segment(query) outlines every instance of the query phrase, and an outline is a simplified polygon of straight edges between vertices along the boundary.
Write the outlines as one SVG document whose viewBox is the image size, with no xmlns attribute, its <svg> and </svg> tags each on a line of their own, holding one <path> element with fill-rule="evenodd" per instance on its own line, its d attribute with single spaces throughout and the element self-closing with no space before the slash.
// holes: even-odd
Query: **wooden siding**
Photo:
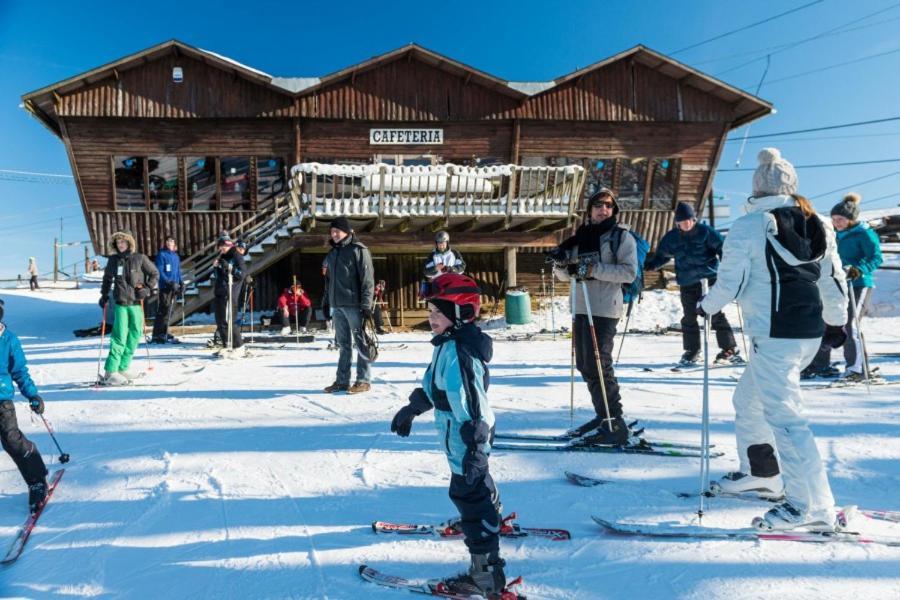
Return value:
<svg viewBox="0 0 900 600">
<path fill-rule="evenodd" d="M 291 94 L 279 92 L 183 55 L 169 55 L 119 73 L 118 78 L 112 76 L 70 93 L 60 96 L 56 104 L 57 114 L 61 117 L 193 118 L 285 117 L 294 116 L 294 100 Z M 182 83 L 172 82 L 172 68 L 181 66 L 185 75 Z"/>
</svg>

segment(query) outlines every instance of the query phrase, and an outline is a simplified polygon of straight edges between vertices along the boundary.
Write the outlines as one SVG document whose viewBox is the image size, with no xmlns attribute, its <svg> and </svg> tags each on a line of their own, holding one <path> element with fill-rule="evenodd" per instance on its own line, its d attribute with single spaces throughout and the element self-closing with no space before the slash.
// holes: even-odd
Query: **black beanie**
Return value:
<svg viewBox="0 0 900 600">
<path fill-rule="evenodd" d="M 694 208 L 689 204 L 685 202 L 678 202 L 675 211 L 675 222 L 685 221 L 696 218 Z"/>
<path fill-rule="evenodd" d="M 339 216 L 332 220 L 329 227 L 338 229 L 348 234 L 352 234 L 352 228 L 350 224 L 348 219 L 344 216 Z"/>
</svg>

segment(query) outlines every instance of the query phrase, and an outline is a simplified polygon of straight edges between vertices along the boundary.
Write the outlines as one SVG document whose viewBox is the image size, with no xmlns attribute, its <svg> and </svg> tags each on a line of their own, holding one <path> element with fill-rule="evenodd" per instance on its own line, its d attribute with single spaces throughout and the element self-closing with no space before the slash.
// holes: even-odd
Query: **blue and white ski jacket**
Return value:
<svg viewBox="0 0 900 600">
<path fill-rule="evenodd" d="M 432 360 L 423 377 L 422 387 L 435 409 L 435 424 L 452 472 L 460 475 L 464 474 L 462 462 L 467 449 L 460 436 L 460 427 L 466 422 L 475 419 L 485 421 L 491 429 L 494 425 L 495 418 L 488 402 L 486 393 L 489 386 L 489 371 L 486 363 L 492 358 L 492 339 L 473 324 L 467 324 L 432 338 L 434 348 Z M 490 453 L 490 444 L 485 444 L 485 452 Z"/>
<path fill-rule="evenodd" d="M 38 395 L 38 391 L 28 372 L 27 362 L 18 337 L 7 329 L 4 325 L 0 323 L 0 401 L 13 400 L 15 392 L 13 382 L 17 385 L 20 391 L 26 398 L 30 399 Z"/>
</svg>

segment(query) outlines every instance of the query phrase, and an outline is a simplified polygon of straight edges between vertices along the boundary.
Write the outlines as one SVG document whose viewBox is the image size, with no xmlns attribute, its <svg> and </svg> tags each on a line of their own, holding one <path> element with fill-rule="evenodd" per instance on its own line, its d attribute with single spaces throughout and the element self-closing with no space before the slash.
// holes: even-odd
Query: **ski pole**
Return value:
<svg viewBox="0 0 900 600">
<path fill-rule="evenodd" d="M 250 312 L 250 335 L 252 339 L 253 334 L 254 318 L 254 307 L 253 303 L 254 297 L 254 291 L 253 284 L 251 284 L 248 294 L 248 301 Z"/>
<path fill-rule="evenodd" d="M 233 296 L 232 292 L 233 282 L 233 268 L 231 262 L 227 263 L 228 279 L 228 302 L 226 312 L 226 317 L 228 322 L 227 331 L 228 339 L 225 345 L 229 351 L 233 350 Z"/>
<path fill-rule="evenodd" d="M 625 327 L 623 332 L 622 339 L 618 353 L 614 364 L 617 366 L 624 346 L 625 339 L 627 335 L 628 331 L 628 327 L 633 307 L 633 299 L 629 301 L 628 308 L 626 314 L 626 318 Z"/>
<path fill-rule="evenodd" d="M 703 321 L 704 372 L 703 377 L 702 411 L 701 444 L 700 492 L 699 497 L 698 520 L 701 525 L 704 513 L 706 494 L 709 487 L 709 464 L 710 460 L 709 443 L 709 331 L 710 317 L 706 314 Z M 701 279 L 701 291 L 704 298 L 708 292 L 708 283 L 706 279 Z"/>
<path fill-rule="evenodd" d="M 604 377 L 598 342 L 596 336 L 596 334 L 586 281 L 581 281 L 587 316 L 596 365 L 597 367 L 601 385 L 601 395 L 603 400 L 606 417 L 602 420 L 609 422 L 609 431 L 612 432 L 612 418 L 609 409 Z"/>
<path fill-rule="evenodd" d="M 858 313 L 858 304 L 856 300 L 855 293 L 851 285 L 849 288 L 849 295 L 851 306 L 853 313 L 853 323 L 855 331 L 859 338 L 859 342 L 857 352 L 861 353 L 861 358 L 863 366 L 865 382 L 867 389 L 867 393 L 871 394 L 870 381 L 868 363 L 864 337 L 860 325 L 860 316 Z M 860 302 L 864 301 L 867 288 L 863 288 L 860 294 Z"/>
<path fill-rule="evenodd" d="M 103 306 L 102 311 L 101 336 L 98 351 L 97 374 L 97 380 L 99 381 L 101 377 L 101 363 L 102 357 L 103 341 L 105 336 L 106 320 L 106 316 L 107 312 L 108 302 Z"/>
<path fill-rule="evenodd" d="M 181 325 L 181 335 L 184 336 L 185 334 L 185 287 L 183 282 L 181 285 L 181 310 L 182 314 Z"/>
<path fill-rule="evenodd" d="M 575 296 L 577 288 L 574 277 L 570 278 L 570 306 L 572 322 L 571 332 L 571 342 L 570 381 L 570 427 L 574 427 L 574 382 L 575 360 L 576 353 L 575 344 L 575 324 L 576 314 L 575 309 L 576 301 Z"/>
<path fill-rule="evenodd" d="M 296 275 L 293 275 L 293 283 L 292 294 L 294 302 L 295 314 L 295 339 L 298 346 L 299 346 L 299 312 L 297 304 L 297 299 L 296 295 L 297 289 L 297 279 Z"/>
<path fill-rule="evenodd" d="M 50 436 L 57 448 L 59 452 L 59 462 L 63 464 L 68 463 L 70 459 L 70 457 L 68 453 L 63 452 L 55 436 L 51 425 L 44 416 L 43 413 L 39 415 L 45 426 Z"/>
<path fill-rule="evenodd" d="M 553 341 L 556 341 L 557 330 L 556 326 L 555 301 L 555 276 L 551 269 L 550 283 L 551 305 L 551 322 L 553 338 Z"/>
<path fill-rule="evenodd" d="M 144 342 L 144 346 L 146 351 L 148 364 L 147 368 L 147 372 L 153 371 L 153 367 L 149 348 L 149 344 L 146 343 L 146 339 L 144 334 L 144 330 L 146 325 L 145 321 L 144 304 L 143 298 L 140 302 L 141 310 L 141 338 Z"/>
<path fill-rule="evenodd" d="M 742 344 L 745 355 L 745 359 L 749 364 L 750 360 L 750 356 L 748 352 L 746 338 L 744 331 L 744 322 L 742 316 L 742 311 L 739 303 L 735 303 L 736 306 L 739 322 L 741 329 L 741 334 Z"/>
</svg>

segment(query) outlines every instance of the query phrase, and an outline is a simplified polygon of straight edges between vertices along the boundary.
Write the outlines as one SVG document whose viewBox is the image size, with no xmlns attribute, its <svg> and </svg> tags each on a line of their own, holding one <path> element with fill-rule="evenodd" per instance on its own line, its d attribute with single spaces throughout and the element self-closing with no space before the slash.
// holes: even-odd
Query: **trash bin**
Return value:
<svg viewBox="0 0 900 600">
<path fill-rule="evenodd" d="M 505 302 L 505 316 L 507 324 L 512 325 L 516 325 L 527 324 L 531 322 L 531 305 L 530 296 L 527 290 L 511 290 L 506 293 Z"/>
</svg>

